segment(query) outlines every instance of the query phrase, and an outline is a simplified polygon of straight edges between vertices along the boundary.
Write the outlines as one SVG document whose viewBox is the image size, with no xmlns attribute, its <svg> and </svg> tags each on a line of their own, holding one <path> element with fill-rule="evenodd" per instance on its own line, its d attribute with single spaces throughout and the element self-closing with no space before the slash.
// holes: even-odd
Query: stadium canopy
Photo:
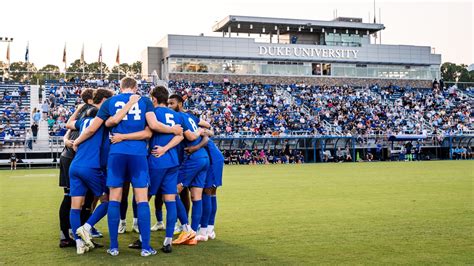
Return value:
<svg viewBox="0 0 474 266">
<path fill-rule="evenodd" d="M 311 33 L 332 32 L 334 31 L 346 33 L 349 31 L 352 33 L 356 31 L 365 32 L 372 34 L 386 28 L 383 24 L 373 23 L 363 23 L 361 18 L 355 18 L 339 17 L 330 21 L 314 20 L 262 17 L 242 16 L 230 15 L 218 22 L 213 26 L 213 32 L 228 32 L 237 33 L 260 34 L 274 34 L 303 33 L 309 34 Z"/>
</svg>

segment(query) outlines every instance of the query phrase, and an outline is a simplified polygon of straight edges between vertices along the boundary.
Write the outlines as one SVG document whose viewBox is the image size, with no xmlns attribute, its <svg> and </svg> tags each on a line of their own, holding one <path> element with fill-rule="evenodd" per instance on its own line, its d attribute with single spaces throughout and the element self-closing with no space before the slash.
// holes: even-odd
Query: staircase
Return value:
<svg viewBox="0 0 474 266">
<path fill-rule="evenodd" d="M 33 150 L 41 151 L 45 151 L 50 150 L 49 139 L 49 134 L 48 125 L 46 120 L 41 119 L 39 124 L 38 137 L 37 141 L 35 142 L 33 146 Z M 39 98 L 39 86 L 35 85 L 33 85 L 32 87 L 31 85 L 30 98 L 30 110 L 33 110 L 35 108 L 40 108 L 41 104 Z M 43 90 L 42 99 L 46 99 L 45 91 L 44 92 Z"/>
</svg>

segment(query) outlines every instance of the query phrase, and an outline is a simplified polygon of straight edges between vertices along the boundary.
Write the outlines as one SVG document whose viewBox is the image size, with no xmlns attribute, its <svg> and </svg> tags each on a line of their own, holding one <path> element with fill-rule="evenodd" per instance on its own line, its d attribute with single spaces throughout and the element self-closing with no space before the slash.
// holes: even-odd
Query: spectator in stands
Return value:
<svg viewBox="0 0 474 266">
<path fill-rule="evenodd" d="M 41 108 L 43 115 L 43 119 L 46 120 L 47 120 L 49 111 L 49 106 L 47 102 L 48 101 L 44 101 L 41 107 Z"/>
<path fill-rule="evenodd" d="M 31 131 L 32 130 L 28 129 L 25 136 L 26 144 L 28 149 L 31 150 L 33 149 L 33 137 L 31 133 Z"/>
<path fill-rule="evenodd" d="M 36 142 L 38 135 L 38 126 L 37 122 L 33 122 L 32 126 L 31 124 L 31 129 L 33 141 L 33 142 L 37 143 Z"/>
<path fill-rule="evenodd" d="M 344 156 L 343 152 L 340 147 L 338 147 L 336 153 L 336 162 L 343 162 L 344 160 Z"/>
<path fill-rule="evenodd" d="M 332 159 L 331 152 L 330 150 L 325 150 L 323 153 L 323 160 L 324 162 L 328 162 Z"/>
<path fill-rule="evenodd" d="M 349 147 L 346 147 L 344 155 L 345 155 L 345 161 L 347 162 L 351 162 L 353 160 L 352 157 Z"/>
<path fill-rule="evenodd" d="M 35 108 L 32 114 L 33 121 L 38 124 L 39 123 L 41 119 L 41 115 L 40 110 Z"/>
<path fill-rule="evenodd" d="M 13 152 L 10 156 L 11 170 L 16 170 L 17 168 L 17 159 L 18 161 L 16 154 L 14 153 Z"/>
</svg>

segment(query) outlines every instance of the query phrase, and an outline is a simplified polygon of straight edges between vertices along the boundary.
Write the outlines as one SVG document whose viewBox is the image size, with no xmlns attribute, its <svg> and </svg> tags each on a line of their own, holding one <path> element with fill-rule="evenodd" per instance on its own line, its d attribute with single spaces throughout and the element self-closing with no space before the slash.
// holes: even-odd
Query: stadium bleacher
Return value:
<svg viewBox="0 0 474 266">
<path fill-rule="evenodd" d="M 0 84 L 0 117 L 1 121 L 0 126 L 0 145 L 2 146 L 23 145 L 25 141 L 26 133 L 31 124 L 30 113 L 30 99 L 29 86 L 21 84 Z"/>
</svg>

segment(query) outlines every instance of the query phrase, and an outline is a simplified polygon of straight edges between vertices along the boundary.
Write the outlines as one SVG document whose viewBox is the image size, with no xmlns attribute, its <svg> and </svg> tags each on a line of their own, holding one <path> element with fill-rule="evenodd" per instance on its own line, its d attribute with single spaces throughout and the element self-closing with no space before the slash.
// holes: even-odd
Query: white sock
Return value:
<svg viewBox="0 0 474 266">
<path fill-rule="evenodd" d="M 92 226 L 90 225 L 91 224 L 85 223 L 83 226 L 85 230 L 87 230 L 89 233 L 91 230 Z"/>
<path fill-rule="evenodd" d="M 83 239 L 76 239 L 75 242 L 76 240 L 76 245 L 79 246 L 84 245 L 83 241 L 81 240 Z"/>
<path fill-rule="evenodd" d="M 163 244 L 164 246 L 171 245 L 172 245 L 172 238 L 170 237 L 165 237 Z"/>
<path fill-rule="evenodd" d="M 182 230 L 185 232 L 191 232 L 192 230 L 189 224 L 186 224 L 182 226 Z"/>
<path fill-rule="evenodd" d="M 203 236 L 207 235 L 207 227 L 203 228 L 204 227 L 201 227 L 198 232 L 199 235 L 203 235 Z"/>
<path fill-rule="evenodd" d="M 139 238 L 140 242 L 142 242 L 142 237 L 140 233 Z"/>
<path fill-rule="evenodd" d="M 138 219 L 137 218 L 133 218 L 133 224 L 136 225 L 138 224 Z"/>
<path fill-rule="evenodd" d="M 121 218 L 120 223 L 122 224 L 126 224 L 126 220 L 122 220 Z"/>
<path fill-rule="evenodd" d="M 214 231 L 214 225 L 208 225 L 207 229 L 208 230 L 206 231 L 210 233 Z"/>
</svg>

